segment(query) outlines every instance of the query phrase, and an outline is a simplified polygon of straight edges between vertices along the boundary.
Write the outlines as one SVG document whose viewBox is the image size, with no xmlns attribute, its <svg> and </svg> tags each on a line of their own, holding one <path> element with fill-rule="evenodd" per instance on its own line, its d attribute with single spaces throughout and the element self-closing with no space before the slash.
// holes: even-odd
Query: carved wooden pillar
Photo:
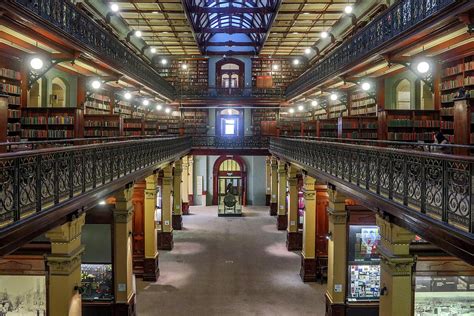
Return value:
<svg viewBox="0 0 474 316">
<path fill-rule="evenodd" d="M 143 280 L 148 281 L 155 282 L 159 275 L 159 266 L 158 262 L 159 254 L 157 248 L 157 234 L 155 218 L 156 202 L 157 202 L 156 189 L 157 184 L 156 175 L 152 175 L 146 178 L 146 183 L 144 203 L 144 255 L 144 263 Z"/>
<path fill-rule="evenodd" d="M 277 214 L 277 206 L 278 186 L 278 177 L 277 173 L 278 169 L 277 160 L 274 156 L 271 159 L 271 190 L 270 211 L 270 215 L 272 216 L 276 216 Z"/>
<path fill-rule="evenodd" d="M 183 168 L 182 167 L 182 160 L 177 160 L 174 165 L 173 184 L 173 209 L 172 213 L 173 215 L 172 222 L 174 230 L 182 230 L 182 210 L 181 187 L 181 180 Z"/>
<path fill-rule="evenodd" d="M 287 179 L 286 162 L 279 160 L 278 163 L 278 190 L 277 209 L 278 207 L 277 214 L 277 230 L 286 230 L 288 225 L 287 208 L 286 204 L 287 192 Z"/>
<path fill-rule="evenodd" d="M 270 206 L 271 194 L 271 157 L 266 157 L 265 173 L 266 175 L 266 197 L 265 204 L 266 206 Z"/>
<path fill-rule="evenodd" d="M 287 236 L 287 240 L 286 244 L 289 251 L 302 250 L 302 234 L 298 230 L 298 190 L 297 186 L 298 182 L 297 175 L 297 168 L 291 165 L 288 169 L 288 176 L 289 194 L 288 201 L 288 221 Z"/>
<path fill-rule="evenodd" d="M 171 189 L 173 180 L 172 173 L 172 168 L 170 164 L 163 169 L 162 186 L 162 209 L 161 230 L 158 234 L 158 240 L 157 242 L 159 250 L 171 250 L 173 247 L 173 237 L 172 216 L 171 193 Z"/>
<path fill-rule="evenodd" d="M 146 182 L 144 181 L 139 181 L 134 184 L 133 189 L 132 202 L 134 211 L 133 214 L 133 273 L 138 277 L 143 277 L 144 261 L 144 251 L 145 253 L 144 244 L 145 239 L 144 232 L 144 193 Z"/>
<path fill-rule="evenodd" d="M 186 156 L 182 158 L 182 178 L 181 186 L 182 208 L 182 214 L 185 215 L 189 215 L 189 166 L 188 157 Z"/>
</svg>

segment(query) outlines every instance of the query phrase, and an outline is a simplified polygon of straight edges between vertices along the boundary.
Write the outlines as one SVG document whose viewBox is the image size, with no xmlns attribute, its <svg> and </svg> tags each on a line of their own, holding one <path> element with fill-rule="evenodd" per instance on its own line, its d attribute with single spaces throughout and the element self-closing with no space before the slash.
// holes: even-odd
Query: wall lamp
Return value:
<svg viewBox="0 0 474 316">
<path fill-rule="evenodd" d="M 388 290 L 386 286 L 384 285 L 383 289 L 382 287 L 380 291 L 380 295 L 383 296 L 388 295 Z"/>
<path fill-rule="evenodd" d="M 333 240 L 333 236 L 331 231 L 330 231 L 326 234 L 325 238 L 328 240 L 332 240 L 331 241 Z"/>
</svg>

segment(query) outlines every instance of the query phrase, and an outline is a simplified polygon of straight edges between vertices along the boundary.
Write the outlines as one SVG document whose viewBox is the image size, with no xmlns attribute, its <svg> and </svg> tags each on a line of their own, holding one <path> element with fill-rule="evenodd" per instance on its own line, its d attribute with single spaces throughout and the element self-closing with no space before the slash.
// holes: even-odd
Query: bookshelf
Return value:
<svg viewBox="0 0 474 316">
<path fill-rule="evenodd" d="M 86 100 L 84 104 L 84 105 L 85 114 L 110 114 L 111 112 L 111 106 L 112 108 L 110 96 L 104 95 L 105 94 L 92 93 Z"/>
<path fill-rule="evenodd" d="M 338 138 L 363 139 L 377 139 L 378 135 L 377 131 L 378 129 L 378 121 L 377 117 L 363 116 L 351 116 L 347 117 L 338 117 Z"/>
<path fill-rule="evenodd" d="M 112 114 L 105 115 L 99 114 L 89 114 L 84 116 L 84 137 L 117 137 L 122 135 L 123 127 L 123 119 L 120 115 Z"/>
<path fill-rule="evenodd" d="M 179 90 L 181 86 L 184 90 L 189 89 L 208 89 L 208 67 L 209 69 L 208 59 L 204 58 L 181 58 L 179 59 L 173 59 L 170 64 L 164 65 L 160 64 L 158 70 L 159 74 L 175 86 Z M 183 63 L 187 65 L 187 69 L 182 68 Z"/>
<path fill-rule="evenodd" d="M 184 120 L 185 134 L 188 135 L 204 136 L 207 135 L 208 123 L 208 110 L 204 109 L 205 110 L 184 110 L 183 112 Z"/>
<path fill-rule="evenodd" d="M 321 119 L 317 121 L 316 132 L 318 137 L 330 137 L 334 138 L 338 137 L 338 118 L 330 118 L 328 119 Z"/>
<path fill-rule="evenodd" d="M 276 122 L 277 118 L 277 111 L 270 109 L 251 109 L 252 124 L 252 131 L 253 135 L 257 136 L 266 134 L 269 132 L 266 126 L 269 125 L 269 122 Z"/>
<path fill-rule="evenodd" d="M 470 93 L 471 98 L 474 98 L 474 55 L 473 55 L 447 62 L 442 65 L 442 70 L 440 87 L 441 93 L 441 102 L 443 107 L 452 107 L 455 99 L 460 88 L 465 88 L 466 92 Z"/>
<path fill-rule="evenodd" d="M 268 88 L 267 83 L 270 82 L 272 88 L 286 88 L 290 82 L 297 78 L 306 68 L 305 64 L 302 62 L 298 65 L 293 65 L 291 59 L 283 58 L 252 58 L 252 86 L 257 88 L 262 87 Z M 277 69 L 273 69 L 274 65 L 276 65 Z M 262 83 L 265 86 L 261 86 Z"/>
<path fill-rule="evenodd" d="M 152 120 L 153 119 L 145 119 L 144 122 L 144 135 L 157 135 L 158 131 L 158 128 L 156 119 Z"/>
<path fill-rule="evenodd" d="M 352 116 L 364 116 L 362 115 L 371 116 L 376 116 L 377 108 L 375 97 L 370 95 L 366 92 L 361 89 L 356 89 L 350 93 L 350 99 L 349 114 Z"/>
<path fill-rule="evenodd" d="M 124 118 L 123 121 L 123 135 L 126 136 L 140 136 L 144 134 L 144 122 L 142 118 Z"/>
<path fill-rule="evenodd" d="M 179 117 L 177 116 L 168 116 L 162 115 L 157 117 L 158 133 L 158 135 L 179 136 Z"/>
<path fill-rule="evenodd" d="M 0 93 L 7 95 L 7 125 L 6 123 L 7 131 L 4 140 L 11 142 L 16 142 L 20 141 L 21 131 L 21 96 L 22 92 L 21 87 L 21 72 L 7 68 L 0 68 Z"/>
<path fill-rule="evenodd" d="M 22 111 L 21 124 L 22 128 L 21 133 L 21 137 L 30 140 L 59 139 L 75 138 L 75 126 L 77 114 L 77 108 L 67 108 L 39 107 L 37 108 L 24 108 Z"/>
<path fill-rule="evenodd" d="M 304 132 L 304 123 L 312 120 L 313 116 L 311 112 L 299 112 L 299 111 L 292 114 L 284 112 L 280 114 L 280 123 L 279 121 L 280 135 L 283 136 L 302 136 Z"/>
</svg>

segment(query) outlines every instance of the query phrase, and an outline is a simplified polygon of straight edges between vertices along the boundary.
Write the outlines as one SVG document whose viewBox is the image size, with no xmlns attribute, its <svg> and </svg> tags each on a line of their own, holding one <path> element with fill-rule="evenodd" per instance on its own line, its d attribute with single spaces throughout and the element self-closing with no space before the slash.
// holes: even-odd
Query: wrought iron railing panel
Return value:
<svg viewBox="0 0 474 316">
<path fill-rule="evenodd" d="M 10 224 L 35 213 L 42 212 L 53 206 L 57 205 L 74 197 L 88 192 L 135 172 L 187 153 L 191 148 L 191 138 L 158 138 L 151 139 L 67 147 L 37 150 L 0 155 L 0 227 Z"/>
<path fill-rule="evenodd" d="M 378 16 L 369 24 L 334 50 L 325 58 L 313 66 L 289 85 L 286 91 L 287 98 L 295 97 L 309 89 L 316 86 L 328 77 L 333 76 L 357 61 L 362 60 L 377 50 L 383 45 L 411 29 L 412 29 L 425 20 L 438 14 L 457 1 L 455 0 L 401 0 L 386 11 Z"/>
<path fill-rule="evenodd" d="M 472 206 L 473 199 L 472 195 L 474 159 L 470 157 L 438 154 L 406 150 L 339 143 L 316 140 L 281 138 L 272 138 L 270 142 L 270 152 L 280 157 L 288 159 L 349 184 L 349 183 L 378 196 L 383 199 L 397 203 L 403 208 L 408 208 L 469 232 L 474 233 L 474 212 Z"/>
<path fill-rule="evenodd" d="M 232 149 L 268 149 L 270 141 L 270 137 L 260 136 L 229 137 L 203 136 L 192 136 L 192 144 L 193 148 L 197 148 Z"/>
<path fill-rule="evenodd" d="M 149 65 L 132 51 L 121 43 L 115 36 L 99 25 L 91 18 L 79 9 L 69 0 L 11 0 L 13 3 L 43 19 L 73 38 L 79 43 L 95 53 L 98 57 L 103 58 L 113 66 L 123 70 L 134 78 L 170 99 L 174 99 L 175 95 L 175 90 L 173 86 L 164 79 Z"/>
</svg>

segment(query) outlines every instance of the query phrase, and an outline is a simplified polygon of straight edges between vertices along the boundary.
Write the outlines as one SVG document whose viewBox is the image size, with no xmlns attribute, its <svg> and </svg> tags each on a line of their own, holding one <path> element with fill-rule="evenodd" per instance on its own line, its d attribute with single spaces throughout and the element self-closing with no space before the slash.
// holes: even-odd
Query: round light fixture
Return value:
<svg viewBox="0 0 474 316">
<path fill-rule="evenodd" d="M 111 8 L 112 12 L 117 12 L 119 11 L 119 7 L 118 4 L 114 3 L 113 3 L 110 5 L 110 10 Z"/>
<path fill-rule="evenodd" d="M 100 80 L 96 79 L 94 79 L 91 83 L 91 87 L 96 90 L 100 88 L 101 87 L 101 83 Z"/>
<path fill-rule="evenodd" d="M 328 32 L 324 31 L 321 33 L 321 38 L 326 39 L 324 38 L 328 38 L 329 34 Z"/>
<path fill-rule="evenodd" d="M 151 53 L 155 54 L 157 51 L 158 50 L 154 47 L 153 46 L 150 50 Z"/>
<path fill-rule="evenodd" d="M 312 49 L 310 48 L 306 48 L 304 52 L 305 52 L 306 55 L 309 55 L 311 53 Z"/>
<path fill-rule="evenodd" d="M 130 100 L 132 98 L 132 94 L 129 92 L 125 92 L 124 95 L 124 97 L 126 100 Z"/>
<path fill-rule="evenodd" d="M 330 98 L 333 102 L 334 101 L 338 99 L 338 97 L 336 93 L 332 93 L 330 96 Z"/>
<path fill-rule="evenodd" d="M 294 65 L 299 65 L 300 62 L 299 59 L 294 59 L 293 62 Z"/>
<path fill-rule="evenodd" d="M 188 66 L 187 64 L 182 64 L 182 68 L 183 70 L 187 70 Z"/>
<path fill-rule="evenodd" d="M 367 91 L 371 89 L 371 84 L 368 82 L 363 82 L 361 85 L 362 89 L 365 91 Z"/>
<path fill-rule="evenodd" d="M 272 67 L 273 70 L 279 70 L 279 65 L 277 64 L 273 64 Z"/>
<path fill-rule="evenodd" d="M 166 65 L 168 63 L 167 59 L 163 59 L 165 58 L 161 59 L 161 63 L 162 65 Z"/>
<path fill-rule="evenodd" d="M 318 101 L 314 100 L 311 102 L 311 106 L 316 107 L 318 105 Z"/>
<path fill-rule="evenodd" d="M 99 205 L 105 205 L 106 203 L 106 201 L 105 200 L 101 200 L 99 203 Z"/>
<path fill-rule="evenodd" d="M 292 114 L 296 111 L 292 108 L 290 108 L 289 111 L 290 114 Z"/>
<path fill-rule="evenodd" d="M 35 57 L 30 60 L 30 64 L 31 68 L 35 70 L 39 70 L 43 68 L 44 64 L 43 60 L 37 57 Z"/>
<path fill-rule="evenodd" d="M 142 102 L 142 103 L 144 106 L 148 106 L 149 104 L 149 100 L 148 99 L 144 99 Z"/>
<path fill-rule="evenodd" d="M 166 108 L 165 111 L 165 113 L 169 114 L 171 111 L 171 109 L 170 108 Z"/>
<path fill-rule="evenodd" d="M 425 61 L 422 61 L 418 63 L 416 67 L 417 71 L 422 74 L 426 74 L 430 69 L 430 65 L 429 63 Z"/>
<path fill-rule="evenodd" d="M 158 111 L 162 110 L 162 105 L 160 104 L 159 103 L 156 107 L 156 108 Z"/>
<path fill-rule="evenodd" d="M 353 10 L 353 6 L 349 5 L 348 5 L 344 8 L 344 12 L 347 14 L 351 14 Z"/>
<path fill-rule="evenodd" d="M 134 33 L 135 36 L 140 38 L 142 36 L 142 32 L 140 30 L 136 30 Z"/>
<path fill-rule="evenodd" d="M 299 105 L 298 108 L 299 111 L 303 111 L 304 110 L 304 106 L 303 105 Z"/>
</svg>

